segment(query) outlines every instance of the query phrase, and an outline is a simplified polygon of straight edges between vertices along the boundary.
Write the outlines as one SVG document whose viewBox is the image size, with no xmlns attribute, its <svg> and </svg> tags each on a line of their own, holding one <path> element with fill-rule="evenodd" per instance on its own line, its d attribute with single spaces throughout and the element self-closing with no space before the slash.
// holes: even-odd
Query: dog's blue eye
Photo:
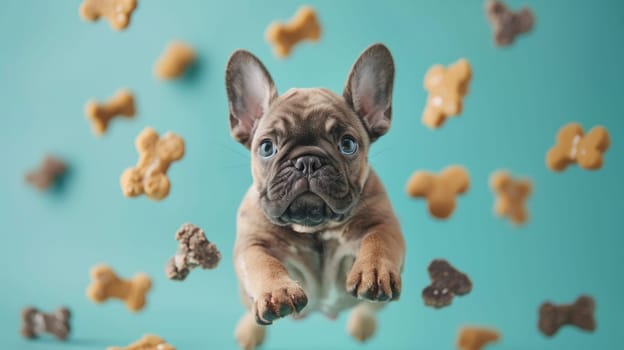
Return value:
<svg viewBox="0 0 624 350">
<path fill-rule="evenodd" d="M 352 155 L 357 151 L 358 145 L 354 138 L 353 137 L 349 135 L 344 135 L 340 141 L 339 146 L 340 151 L 344 154 L 348 155 Z"/>
<path fill-rule="evenodd" d="M 266 139 L 261 142 L 261 143 L 258 149 L 258 151 L 259 155 L 263 158 L 270 158 L 274 155 L 276 154 L 277 150 L 275 146 L 271 140 L 267 139 Z"/>
</svg>

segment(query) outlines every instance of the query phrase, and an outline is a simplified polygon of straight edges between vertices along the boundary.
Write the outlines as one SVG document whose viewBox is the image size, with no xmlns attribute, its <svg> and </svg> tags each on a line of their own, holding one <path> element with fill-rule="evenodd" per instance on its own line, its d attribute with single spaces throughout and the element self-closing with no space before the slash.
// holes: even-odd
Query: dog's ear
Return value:
<svg viewBox="0 0 624 350">
<path fill-rule="evenodd" d="M 343 95 L 346 101 L 362 120 L 367 129 L 372 142 L 387 132 L 390 126 L 391 118 L 391 104 L 394 76 L 394 63 L 390 51 L 382 44 L 374 44 L 365 50 L 359 57 L 353 66 L 347 80 Z"/>
<path fill-rule="evenodd" d="M 231 135 L 236 140 L 249 148 L 250 146 L 256 122 L 267 112 L 270 104 L 277 96 L 277 92 L 271 77 L 263 64 L 252 54 L 244 50 L 237 50 L 232 55 L 227 63 L 225 80 L 229 106 L 229 118 Z"/>
</svg>

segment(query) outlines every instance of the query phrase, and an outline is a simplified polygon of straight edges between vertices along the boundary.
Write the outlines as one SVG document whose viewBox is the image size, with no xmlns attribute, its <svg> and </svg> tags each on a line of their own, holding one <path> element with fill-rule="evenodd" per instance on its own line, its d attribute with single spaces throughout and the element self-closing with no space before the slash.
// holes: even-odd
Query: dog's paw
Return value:
<svg viewBox="0 0 624 350">
<path fill-rule="evenodd" d="M 277 319 L 291 314 L 300 312 L 307 304 L 308 300 L 304 291 L 297 283 L 290 281 L 286 283 L 275 287 L 270 291 L 264 293 L 254 301 L 254 312 L 257 324 L 268 325 Z"/>
<path fill-rule="evenodd" d="M 381 259 L 376 259 L 365 261 L 356 260 L 347 278 L 346 285 L 346 291 L 358 298 L 367 300 L 380 302 L 399 299 L 401 290 L 401 279 L 399 271 L 390 262 L 385 262 Z"/>
</svg>

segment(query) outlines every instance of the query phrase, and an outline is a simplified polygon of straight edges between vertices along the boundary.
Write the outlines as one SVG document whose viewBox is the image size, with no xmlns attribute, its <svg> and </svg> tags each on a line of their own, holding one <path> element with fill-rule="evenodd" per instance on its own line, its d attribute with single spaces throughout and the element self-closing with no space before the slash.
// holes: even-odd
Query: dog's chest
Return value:
<svg viewBox="0 0 624 350">
<path fill-rule="evenodd" d="M 308 298 L 308 303 L 301 316 L 318 310 L 331 318 L 335 318 L 341 310 L 350 308 L 359 302 L 355 298 L 346 292 L 346 277 L 354 262 L 359 246 L 359 241 L 351 241 L 343 239 L 340 231 L 327 231 L 322 233 L 318 233 L 304 244 L 293 244 L 289 248 L 284 261 L 292 278 L 300 283 Z"/>
</svg>

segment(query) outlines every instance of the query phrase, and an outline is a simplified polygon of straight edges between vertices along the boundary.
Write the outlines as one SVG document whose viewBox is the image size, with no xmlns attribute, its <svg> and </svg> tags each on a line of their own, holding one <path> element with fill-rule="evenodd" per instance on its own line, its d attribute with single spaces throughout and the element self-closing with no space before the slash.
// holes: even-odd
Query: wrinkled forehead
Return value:
<svg viewBox="0 0 624 350">
<path fill-rule="evenodd" d="M 307 89 L 298 88 L 289 90 L 277 98 L 269 109 L 270 118 L 262 118 L 261 122 L 258 127 L 259 132 L 274 132 L 282 136 L 287 133 L 289 137 L 301 137 L 317 135 L 324 135 L 332 133 L 341 134 L 346 132 L 355 133 L 354 137 L 366 135 L 364 127 L 356 115 L 349 107 L 342 97 L 328 90 L 319 88 Z"/>
</svg>

